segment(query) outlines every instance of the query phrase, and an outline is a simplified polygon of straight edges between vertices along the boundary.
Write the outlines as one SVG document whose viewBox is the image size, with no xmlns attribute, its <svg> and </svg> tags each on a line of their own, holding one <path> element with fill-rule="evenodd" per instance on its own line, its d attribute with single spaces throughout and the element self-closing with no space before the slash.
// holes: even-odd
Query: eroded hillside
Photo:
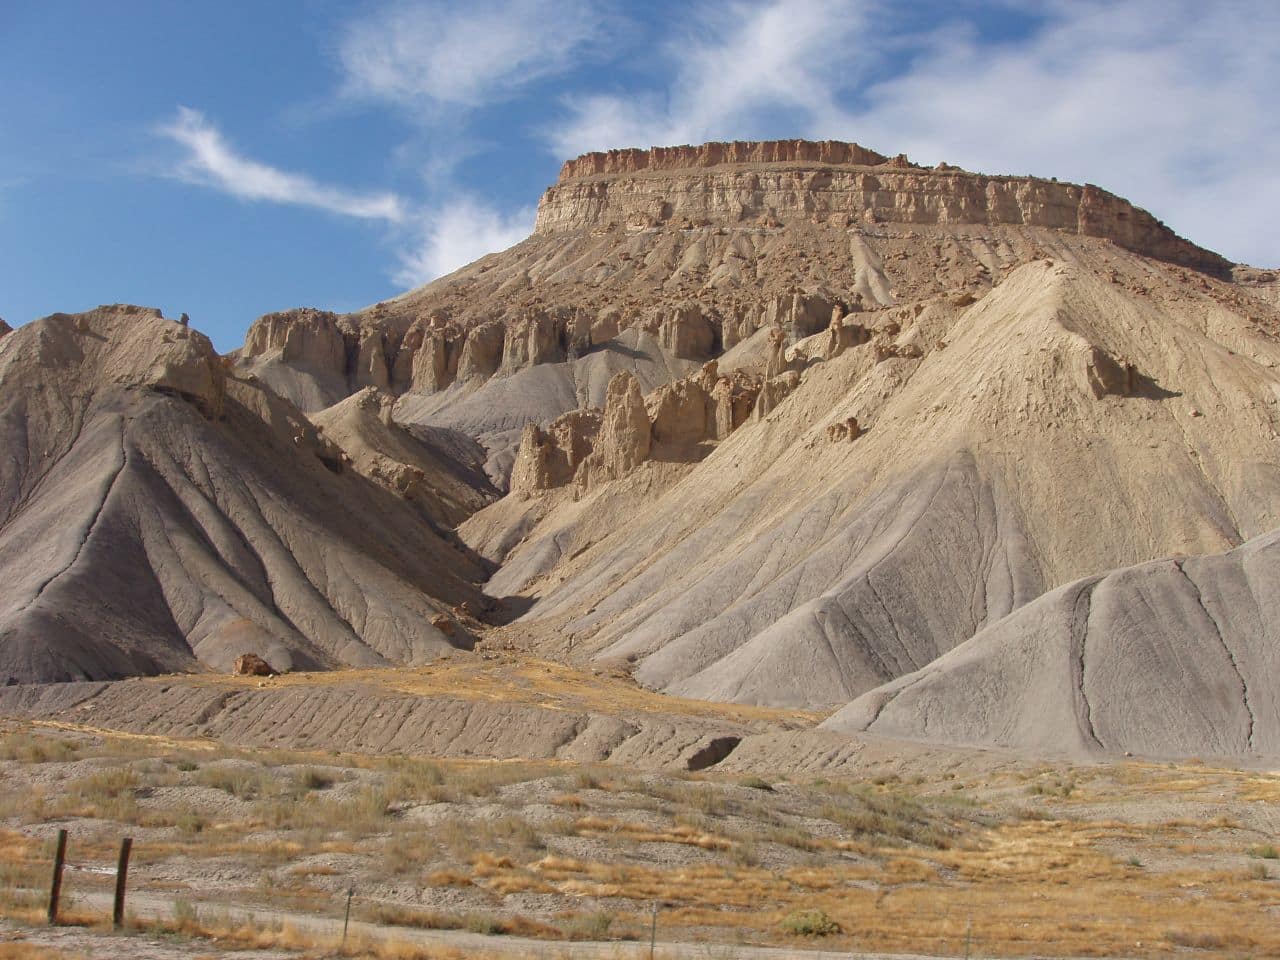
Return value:
<svg viewBox="0 0 1280 960">
<path fill-rule="evenodd" d="M 19 680 L 185 669 L 255 649 L 299 667 L 417 662 L 484 636 L 525 653 L 625 675 L 664 694 L 766 706 L 828 711 L 856 700 L 832 725 L 912 737 L 1044 749 L 1018 718 L 1030 707 L 1019 686 L 1030 672 L 1043 677 L 1044 715 L 1074 717 L 1081 734 L 1052 740 L 1059 749 L 1275 754 L 1274 723 L 1257 715 L 1247 693 L 1275 680 L 1265 612 L 1225 598 L 1264 595 L 1272 551 L 1251 547 L 1249 573 L 1226 576 L 1206 618 L 1186 613 L 1186 592 L 1137 588 L 1122 604 L 1154 603 L 1157 616 L 1098 624 L 1087 655 L 1059 594 L 1080 577 L 1129 583 L 1124 567 L 1223 554 L 1280 527 L 1280 320 L 1275 273 L 1231 264 L 1171 232 L 1149 214 L 1096 187 L 919 166 L 850 144 L 783 141 L 589 154 L 569 162 L 542 200 L 533 236 L 425 287 L 348 316 L 305 308 L 261 317 L 227 363 L 202 354 L 211 387 L 171 389 L 157 372 L 93 388 L 130 408 L 123 421 L 178 464 L 163 482 L 184 507 L 139 542 L 126 565 L 160 584 L 148 629 L 163 657 L 86 659 L 76 672 L 53 669 L 72 654 L 5 641 Z M 96 350 L 72 343 L 53 362 L 33 344 L 73 318 L 5 337 L 0 356 L 12 371 L 95 363 Z M 47 454 L 114 517 L 110 457 L 66 458 L 65 451 L 104 432 L 93 400 L 93 429 Z M 12 374 L 13 424 L 44 403 L 36 373 Z M 43 586 L 14 595 L 9 631 L 21 638 Z M 12 502 L 21 504 L 51 467 L 11 469 Z M 978 718 L 955 705 L 975 675 L 987 692 Z M 101 601 L 86 582 L 65 605 L 91 620 Z M 1172 706 L 1180 698 L 1206 699 L 1204 717 L 1183 723 Z M 1131 706 L 1160 686 L 1173 691 L 1134 723 Z M 109 649 L 82 629 L 61 651 Z M 19 510 L 0 534 L 23 551 Z M 172 529 L 192 531 L 176 554 L 162 552 Z M 164 458 L 139 452 L 120 470 Z M 110 637 L 133 630 L 130 608 Z M 1091 735 L 1079 707 L 1098 711 Z"/>
</svg>

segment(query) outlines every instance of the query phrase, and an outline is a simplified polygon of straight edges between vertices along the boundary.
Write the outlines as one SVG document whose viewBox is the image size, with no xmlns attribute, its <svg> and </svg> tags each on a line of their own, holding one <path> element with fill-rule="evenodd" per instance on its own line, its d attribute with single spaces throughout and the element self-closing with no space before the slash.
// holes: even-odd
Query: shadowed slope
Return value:
<svg viewBox="0 0 1280 960">
<path fill-rule="evenodd" d="M 482 568 L 468 553 L 444 541 L 406 503 L 344 467 L 340 451 L 321 439 L 299 411 L 259 387 L 229 379 L 205 337 L 139 308 L 104 308 L 79 316 L 54 315 L 6 337 L 0 352 L 0 424 L 7 452 L 0 473 L 0 676 L 23 682 L 106 677 L 194 668 L 203 663 L 224 670 L 238 653 L 257 652 L 278 668 L 418 661 L 470 640 L 460 628 L 449 637 L 429 621 L 447 604 L 477 598 L 468 580 L 482 576 Z"/>
</svg>

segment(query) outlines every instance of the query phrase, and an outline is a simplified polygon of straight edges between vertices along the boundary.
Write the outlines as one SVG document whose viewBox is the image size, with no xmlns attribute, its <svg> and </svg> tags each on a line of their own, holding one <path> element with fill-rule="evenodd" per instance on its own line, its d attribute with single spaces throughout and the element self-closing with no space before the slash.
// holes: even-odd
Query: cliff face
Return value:
<svg viewBox="0 0 1280 960">
<path fill-rule="evenodd" d="M 596 174 L 626 174 L 640 171 L 681 170 L 725 164 L 742 164 L 804 162 L 868 166 L 884 163 L 889 159 L 856 144 L 833 141 L 782 140 L 778 141 L 757 141 L 711 142 L 696 146 L 656 147 L 645 150 L 633 148 L 587 153 L 563 164 L 558 183 Z"/>
<path fill-rule="evenodd" d="M 1134 252 L 1228 278 L 1230 262 L 1179 237 L 1150 214 L 1099 188 L 1026 177 L 984 176 L 941 165 L 931 170 L 913 166 L 902 157 L 890 160 L 854 144 L 779 141 L 591 153 L 565 164 L 558 183 L 547 190 L 539 205 L 535 233 L 558 234 L 580 231 L 743 224 L 777 226 L 800 220 L 843 226 L 881 222 L 924 225 L 984 224 L 1040 227 L 1105 239 Z"/>
</svg>

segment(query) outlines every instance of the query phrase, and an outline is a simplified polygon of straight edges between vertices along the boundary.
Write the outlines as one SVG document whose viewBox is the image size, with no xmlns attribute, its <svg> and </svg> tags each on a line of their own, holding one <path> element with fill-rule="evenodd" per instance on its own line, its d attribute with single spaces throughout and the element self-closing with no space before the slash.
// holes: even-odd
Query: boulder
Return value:
<svg viewBox="0 0 1280 960">
<path fill-rule="evenodd" d="M 857 439 L 861 432 L 860 426 L 856 417 L 849 417 L 827 427 L 827 436 L 829 441 L 834 443 L 851 441 Z"/>
<path fill-rule="evenodd" d="M 272 668 L 270 664 L 261 657 L 253 653 L 246 653 L 237 657 L 233 664 L 232 673 L 237 676 L 252 676 L 267 677 L 276 676 L 277 672 Z"/>
</svg>

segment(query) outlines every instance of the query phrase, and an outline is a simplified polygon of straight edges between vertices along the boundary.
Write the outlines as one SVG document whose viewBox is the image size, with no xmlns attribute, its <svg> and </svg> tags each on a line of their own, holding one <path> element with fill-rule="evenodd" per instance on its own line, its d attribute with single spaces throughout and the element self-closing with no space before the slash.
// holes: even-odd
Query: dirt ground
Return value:
<svg viewBox="0 0 1280 960">
<path fill-rule="evenodd" d="M 90 731 L 30 722 L 7 722 L 0 745 L 0 878 L 11 937 L 42 920 L 56 829 L 70 832 L 63 912 L 90 939 L 106 914 L 119 840 L 132 836 L 130 957 L 199 956 L 215 936 L 255 950 L 325 950 L 352 890 L 352 918 L 378 940 L 353 946 L 373 956 L 437 956 L 466 937 L 465 957 L 491 943 L 497 956 L 527 942 L 587 957 L 575 944 L 614 944 L 620 957 L 647 945 L 656 906 L 658 943 L 751 956 L 810 950 L 950 956 L 1280 956 L 1280 775 L 1191 764 L 1049 764 L 867 751 L 858 767 L 827 776 L 659 771 L 558 761 L 432 760 L 400 755 L 246 749 L 223 743 Z M 115 941 L 77 945 L 74 934 L 61 930 L 41 947 L 101 957 Z"/>
</svg>

